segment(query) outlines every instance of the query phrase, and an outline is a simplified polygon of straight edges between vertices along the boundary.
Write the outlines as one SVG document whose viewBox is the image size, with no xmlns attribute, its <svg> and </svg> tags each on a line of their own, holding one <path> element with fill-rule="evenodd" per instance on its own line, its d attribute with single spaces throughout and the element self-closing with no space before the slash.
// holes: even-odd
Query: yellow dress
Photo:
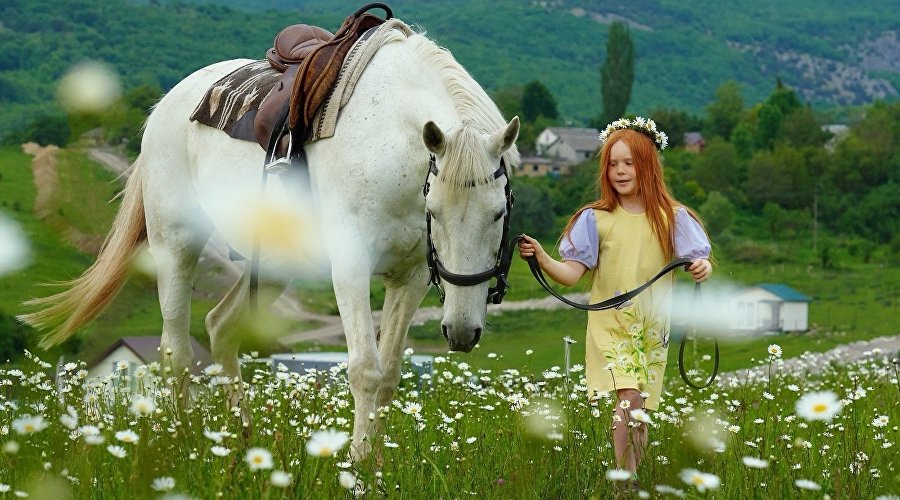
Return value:
<svg viewBox="0 0 900 500">
<path fill-rule="evenodd" d="M 633 388 L 645 393 L 645 408 L 652 410 L 657 409 L 661 392 L 669 338 L 669 310 L 674 279 L 671 273 L 660 279 L 652 286 L 618 309 L 589 312 L 586 339 L 586 375 L 589 392 L 608 392 L 612 395 L 616 389 Z M 636 288 L 654 276 L 667 262 L 645 214 L 631 214 L 619 206 L 614 212 L 594 210 L 599 238 L 599 259 L 593 275 L 591 302 L 597 302 Z"/>
</svg>

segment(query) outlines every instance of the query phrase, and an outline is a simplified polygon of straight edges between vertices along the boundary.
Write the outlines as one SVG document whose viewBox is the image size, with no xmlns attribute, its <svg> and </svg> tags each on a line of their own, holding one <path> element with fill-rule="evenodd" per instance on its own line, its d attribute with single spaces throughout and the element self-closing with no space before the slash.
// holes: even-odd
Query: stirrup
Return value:
<svg viewBox="0 0 900 500">
<path fill-rule="evenodd" d="M 279 158 L 275 158 L 271 161 L 265 164 L 264 168 L 267 173 L 277 175 L 282 173 L 290 167 L 292 163 L 291 159 L 292 149 L 292 134 L 288 132 L 288 144 L 285 156 Z M 277 143 L 272 153 L 272 157 L 275 157 L 278 148 Z"/>
</svg>

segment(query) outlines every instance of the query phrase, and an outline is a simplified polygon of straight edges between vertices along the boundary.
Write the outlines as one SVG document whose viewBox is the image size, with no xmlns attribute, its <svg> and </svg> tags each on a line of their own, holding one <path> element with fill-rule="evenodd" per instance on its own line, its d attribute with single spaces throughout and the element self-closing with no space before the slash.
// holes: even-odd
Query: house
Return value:
<svg viewBox="0 0 900 500">
<path fill-rule="evenodd" d="M 514 170 L 515 175 L 520 176 L 539 177 L 549 175 L 553 176 L 568 175 L 571 169 L 571 164 L 563 160 L 541 157 L 523 157 L 519 168 Z"/>
<path fill-rule="evenodd" d="M 153 362 L 161 362 L 162 358 L 159 348 L 161 338 L 157 336 L 143 336 L 139 337 L 122 337 L 87 364 L 88 378 L 107 375 L 116 370 L 120 361 L 128 362 L 129 366 L 128 370 L 133 371 L 137 366 L 149 364 Z M 208 350 L 191 337 L 190 341 L 194 354 L 195 364 L 192 368 L 193 373 L 198 374 L 207 366 L 212 364 L 212 358 Z"/>
<path fill-rule="evenodd" d="M 686 132 L 683 137 L 686 150 L 697 153 L 702 153 L 706 145 L 705 140 L 700 132 Z"/>
<path fill-rule="evenodd" d="M 543 130 L 538 136 L 535 143 L 537 155 L 541 157 L 559 159 L 574 164 L 578 163 L 596 156 L 599 146 L 599 130 L 592 128 L 578 128 L 550 127 Z"/>
<path fill-rule="evenodd" d="M 808 306 L 812 299 L 791 287 L 784 284 L 772 284 L 764 283 L 747 288 L 737 293 L 732 299 L 733 311 L 731 329 L 740 332 L 795 332 L 808 330 Z"/>
</svg>

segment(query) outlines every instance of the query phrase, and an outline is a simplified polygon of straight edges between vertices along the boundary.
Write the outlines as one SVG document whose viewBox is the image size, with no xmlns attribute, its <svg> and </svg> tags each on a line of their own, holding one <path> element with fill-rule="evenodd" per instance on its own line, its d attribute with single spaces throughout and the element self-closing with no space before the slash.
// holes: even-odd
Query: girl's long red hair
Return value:
<svg viewBox="0 0 900 500">
<path fill-rule="evenodd" d="M 667 259 L 672 259 L 674 255 L 673 233 L 676 207 L 682 206 L 702 227 L 702 222 L 695 212 L 684 206 L 674 198 L 665 182 L 659 157 L 654 143 L 646 134 L 630 129 L 621 129 L 611 133 L 602 148 L 600 154 L 598 184 L 600 195 L 599 199 L 579 209 L 569 220 L 562 234 L 568 235 L 579 215 L 585 210 L 590 209 L 610 212 L 616 209 L 620 204 L 617 193 L 610 184 L 608 179 L 609 157 L 612 146 L 619 141 L 624 142 L 630 149 L 636 172 L 638 193 L 641 198 L 652 229 Z"/>
</svg>

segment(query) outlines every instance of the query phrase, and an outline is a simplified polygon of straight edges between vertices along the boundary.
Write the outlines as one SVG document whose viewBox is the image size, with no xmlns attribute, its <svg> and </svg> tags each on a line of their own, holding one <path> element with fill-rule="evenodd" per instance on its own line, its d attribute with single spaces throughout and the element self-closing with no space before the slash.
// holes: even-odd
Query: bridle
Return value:
<svg viewBox="0 0 900 500">
<path fill-rule="evenodd" d="M 440 260 L 433 242 L 431 226 L 432 214 L 426 208 L 427 246 L 426 260 L 430 273 L 429 282 L 434 284 L 440 295 L 440 302 L 444 302 L 445 292 L 441 283 L 442 279 L 451 284 L 458 286 L 473 286 L 481 284 L 496 278 L 496 285 L 489 288 L 487 298 L 487 303 L 500 304 L 506 293 L 509 284 L 507 278 L 512 259 L 513 247 L 506 244 L 509 231 L 511 210 L 514 203 L 514 196 L 511 190 L 509 176 L 505 162 L 501 156 L 500 165 L 488 179 L 495 180 L 504 177 L 506 181 L 504 189 L 506 201 L 506 211 L 504 216 L 502 234 L 495 264 L 493 268 L 476 274 L 457 274 L 446 269 Z M 423 195 L 427 197 L 430 190 L 430 175 L 439 175 L 435 155 L 431 154 L 429 158 L 429 168 L 426 175 L 423 187 Z M 473 180 L 465 184 L 465 187 L 474 188 L 477 182 Z"/>
</svg>

